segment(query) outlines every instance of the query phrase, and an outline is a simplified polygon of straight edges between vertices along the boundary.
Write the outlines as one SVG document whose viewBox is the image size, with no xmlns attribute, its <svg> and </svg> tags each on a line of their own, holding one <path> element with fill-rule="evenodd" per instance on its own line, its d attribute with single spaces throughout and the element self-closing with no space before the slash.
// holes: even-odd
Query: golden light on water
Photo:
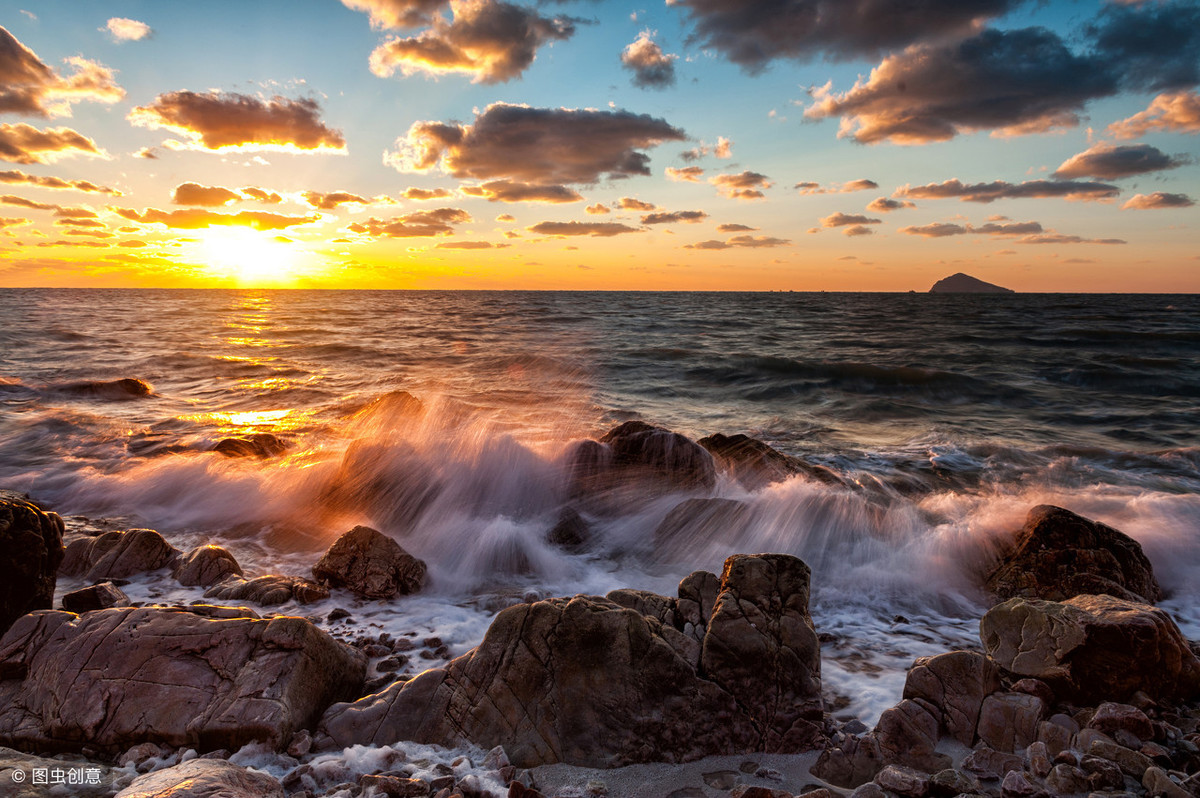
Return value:
<svg viewBox="0 0 1200 798">
<path fill-rule="evenodd" d="M 230 280 L 243 287 L 277 287 L 291 285 L 299 278 L 313 275 L 316 270 L 310 254 L 304 251 L 293 241 L 285 237 L 242 226 L 210 227 L 201 232 L 199 254 L 212 277 Z"/>
</svg>

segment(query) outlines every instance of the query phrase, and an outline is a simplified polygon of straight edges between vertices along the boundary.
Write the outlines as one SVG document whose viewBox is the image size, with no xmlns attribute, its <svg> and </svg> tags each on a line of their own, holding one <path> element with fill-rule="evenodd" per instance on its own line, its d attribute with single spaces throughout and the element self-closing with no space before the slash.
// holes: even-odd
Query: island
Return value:
<svg viewBox="0 0 1200 798">
<path fill-rule="evenodd" d="M 930 288 L 930 293 L 987 293 L 1008 294 L 1015 293 L 1013 290 L 986 282 L 972 276 L 960 272 L 938 281 Z"/>
</svg>

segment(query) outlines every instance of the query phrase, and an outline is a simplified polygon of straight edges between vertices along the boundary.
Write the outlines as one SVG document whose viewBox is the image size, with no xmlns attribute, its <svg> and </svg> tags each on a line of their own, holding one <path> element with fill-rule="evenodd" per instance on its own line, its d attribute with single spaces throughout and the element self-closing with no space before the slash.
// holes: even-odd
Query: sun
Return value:
<svg viewBox="0 0 1200 798">
<path fill-rule="evenodd" d="M 291 239 L 246 227 L 213 227 L 202 231 L 199 252 L 207 269 L 213 276 L 233 280 L 239 285 L 249 287 L 264 287 L 292 284 L 305 270 L 307 255 Z"/>
</svg>

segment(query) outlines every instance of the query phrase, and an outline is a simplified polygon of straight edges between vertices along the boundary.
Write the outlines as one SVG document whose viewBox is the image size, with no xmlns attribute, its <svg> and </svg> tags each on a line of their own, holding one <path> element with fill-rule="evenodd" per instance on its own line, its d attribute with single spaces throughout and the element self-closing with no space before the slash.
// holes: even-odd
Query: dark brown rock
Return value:
<svg viewBox="0 0 1200 798">
<path fill-rule="evenodd" d="M 951 766 L 951 757 L 935 751 L 939 736 L 939 724 L 929 705 L 919 699 L 904 699 L 893 707 L 883 712 L 875 731 L 884 760 L 889 763 L 902 764 L 928 772 L 936 772 Z"/>
<path fill-rule="evenodd" d="M 1038 725 L 1046 716 L 1046 706 L 1040 698 L 1023 693 L 1002 692 L 989 695 L 982 704 L 977 731 L 978 737 L 991 748 L 1006 753 L 1013 753 L 1025 748 L 1036 740 Z"/>
<path fill-rule="evenodd" d="M 818 466 L 814 466 L 780 452 L 763 442 L 742 434 L 727 436 L 719 433 L 699 440 L 698 444 L 706 449 L 723 469 L 727 471 L 746 489 L 753 491 L 796 475 L 801 475 L 830 484 L 843 484 L 842 480 L 828 469 Z"/>
<path fill-rule="evenodd" d="M 51 608 L 57 573 L 63 558 L 63 522 L 56 513 L 47 513 L 21 495 L 8 491 L 0 491 L 0 575 L 0 635 L 7 631 L 18 618 L 34 610 Z"/>
<path fill-rule="evenodd" d="M 78 615 L 46 610 L 23 617 L 0 641 L 0 744 L 45 750 L 78 750 L 84 746 L 116 753 L 140 742 L 154 742 L 206 751 L 221 748 L 234 749 L 253 741 L 263 741 L 282 750 L 297 729 L 311 726 L 329 703 L 356 695 L 365 671 L 365 657 L 341 645 L 303 618 L 211 620 L 189 612 L 154 608 L 118 608 Z"/>
<path fill-rule="evenodd" d="M 566 458 L 570 492 L 575 495 L 616 492 L 625 496 L 630 490 L 649 495 L 685 490 L 710 491 L 715 484 L 715 467 L 711 455 L 703 448 L 683 435 L 638 421 L 629 421 L 609 431 L 598 441 L 582 441 L 573 446 Z"/>
<path fill-rule="evenodd" d="M 113 607 L 122 607 L 129 606 L 130 601 L 127 595 L 111 582 L 105 582 L 65 594 L 62 599 L 63 608 L 69 612 L 80 613 Z"/>
<path fill-rule="evenodd" d="M 556 523 L 547 533 L 547 540 L 550 544 L 571 552 L 580 552 L 587 548 L 591 540 L 592 535 L 590 527 L 580 514 L 572 508 L 563 508 Z"/>
<path fill-rule="evenodd" d="M 426 573 L 426 564 L 403 549 L 395 540 L 369 527 L 356 526 L 333 543 L 313 569 L 313 576 L 323 584 L 347 588 L 361 597 L 383 599 L 418 592 L 423 586 Z"/>
<path fill-rule="evenodd" d="M 1129 732 L 1140 741 L 1147 741 L 1153 739 L 1154 735 L 1153 724 L 1145 713 L 1133 706 L 1111 702 L 1105 702 L 1098 707 L 1088 726 L 1111 736 L 1116 732 L 1121 730 Z"/>
<path fill-rule="evenodd" d="M 683 762 L 714 754 L 807 750 L 817 744 L 822 722 L 818 652 L 807 612 L 808 568 L 799 560 L 781 555 L 735 556 L 728 560 L 703 643 L 703 664 L 695 640 L 659 618 L 599 597 L 552 599 L 508 608 L 498 615 L 478 648 L 451 663 L 351 704 L 334 706 L 321 722 L 324 747 L 403 740 L 451 745 L 467 741 L 486 747 L 503 744 L 514 766 L 525 767 L 558 762 L 605 768 L 650 761 Z M 670 600 L 628 593 L 628 601 L 668 617 Z"/>
<path fill-rule="evenodd" d="M 875 778 L 875 782 L 889 792 L 908 798 L 923 798 L 929 792 L 930 784 L 928 775 L 912 768 L 895 765 L 886 765 Z"/>
<path fill-rule="evenodd" d="M 128 787 L 117 794 L 117 798 L 284 798 L 283 786 L 269 774 L 251 770 L 220 760 L 196 759 L 138 777 Z"/>
<path fill-rule="evenodd" d="M 686 500 L 675 506 L 653 532 L 654 549 L 657 556 L 669 561 L 685 561 L 693 559 L 697 550 L 701 548 L 711 539 L 735 539 L 738 533 L 744 530 L 750 517 L 750 507 L 745 503 L 737 500 L 714 498 L 696 498 Z"/>
<path fill-rule="evenodd" d="M 963 760 L 962 767 L 981 778 L 986 779 L 1002 779 L 1009 771 L 1020 771 L 1023 767 L 1024 763 L 1022 758 L 1010 753 L 999 752 L 984 745 L 980 744 Z"/>
<path fill-rule="evenodd" d="M 871 781 L 884 765 L 883 756 L 875 735 L 868 734 L 861 737 L 848 736 L 839 746 L 831 746 L 823 750 L 815 763 L 810 769 L 811 774 L 833 785 L 844 788 L 854 788 Z"/>
<path fill-rule="evenodd" d="M 242 438 L 229 438 L 223 439 L 213 446 L 212 451 L 219 453 L 227 457 L 252 457 L 264 459 L 276 456 L 283 453 L 289 448 L 287 443 L 276 435 L 269 433 L 255 433 Z"/>
<path fill-rule="evenodd" d="M 205 592 L 205 597 L 226 600 L 246 601 L 264 606 L 272 606 L 282 604 L 293 599 L 302 604 L 311 603 L 329 598 L 329 591 L 321 585 L 301 577 L 278 575 L 266 575 L 250 580 L 234 576 L 229 577 Z"/>
<path fill-rule="evenodd" d="M 1055 764 L 1046 778 L 1046 786 L 1053 793 L 1059 795 L 1066 795 L 1090 792 L 1092 789 L 1086 773 L 1078 767 L 1067 764 Z"/>
<path fill-rule="evenodd" d="M 1090 706 L 1103 701 L 1123 701 L 1141 689 L 1157 700 L 1185 700 L 1200 694 L 1200 662 L 1170 617 L 1158 608 L 1105 595 L 1086 595 L 1060 602 L 1015 598 L 994 607 L 981 620 L 981 639 L 987 654 L 1009 673 L 1041 679 L 1054 687 L 1055 693 Z"/>
<path fill-rule="evenodd" d="M 680 581 L 675 608 L 676 617 L 680 630 L 698 640 L 702 639 L 706 631 L 720 588 L 720 579 L 715 574 L 705 571 L 695 571 Z"/>
<path fill-rule="evenodd" d="M 72 576 L 80 576 L 91 582 L 125 578 L 138 573 L 155 570 L 172 565 L 181 553 L 168 543 L 157 531 L 149 529 L 133 529 L 126 531 L 110 531 L 95 537 L 77 537 L 68 544 L 62 566 L 63 573 Z"/>
<path fill-rule="evenodd" d="M 233 555 L 221 546 L 207 545 L 192 550 L 180 558 L 175 564 L 172 571 L 174 577 L 181 585 L 210 587 L 219 583 L 229 576 L 241 576 L 243 572 Z"/>
<path fill-rule="evenodd" d="M 1020 597 L 1062 601 L 1081 594 L 1108 594 L 1119 598 L 1147 603 L 1160 601 L 1162 594 L 1150 563 L 1137 542 L 1115 529 L 1051 505 L 1040 505 L 1031 510 L 1023 528 L 1017 533 L 1013 549 L 987 579 L 987 588 L 1001 599 Z"/>
<path fill-rule="evenodd" d="M 980 789 L 979 781 L 971 775 L 958 770 L 948 768 L 938 772 L 929 779 L 930 794 L 938 798 L 949 798 L 960 795 L 977 793 Z"/>
<path fill-rule="evenodd" d="M 938 709 L 938 719 L 948 735 L 968 746 L 974 743 L 980 711 L 984 698 L 1000 688 L 1000 671 L 996 664 L 980 653 L 968 651 L 956 651 L 936 656 L 917 659 L 908 673 L 903 694 L 903 698 L 921 698 Z"/>
</svg>

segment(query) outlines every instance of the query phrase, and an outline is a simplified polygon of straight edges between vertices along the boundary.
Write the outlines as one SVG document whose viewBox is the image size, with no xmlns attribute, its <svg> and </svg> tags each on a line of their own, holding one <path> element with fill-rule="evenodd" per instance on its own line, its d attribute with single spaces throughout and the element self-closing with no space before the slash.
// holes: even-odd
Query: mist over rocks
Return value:
<svg viewBox="0 0 1200 798">
<path fill-rule="evenodd" d="M 133 529 L 126 531 L 108 531 L 94 537 L 76 536 L 67 545 L 60 570 L 67 576 L 78 576 L 92 582 L 109 579 L 120 578 L 173 565 L 182 553 L 166 541 L 160 533 L 151 529 Z"/>
</svg>

